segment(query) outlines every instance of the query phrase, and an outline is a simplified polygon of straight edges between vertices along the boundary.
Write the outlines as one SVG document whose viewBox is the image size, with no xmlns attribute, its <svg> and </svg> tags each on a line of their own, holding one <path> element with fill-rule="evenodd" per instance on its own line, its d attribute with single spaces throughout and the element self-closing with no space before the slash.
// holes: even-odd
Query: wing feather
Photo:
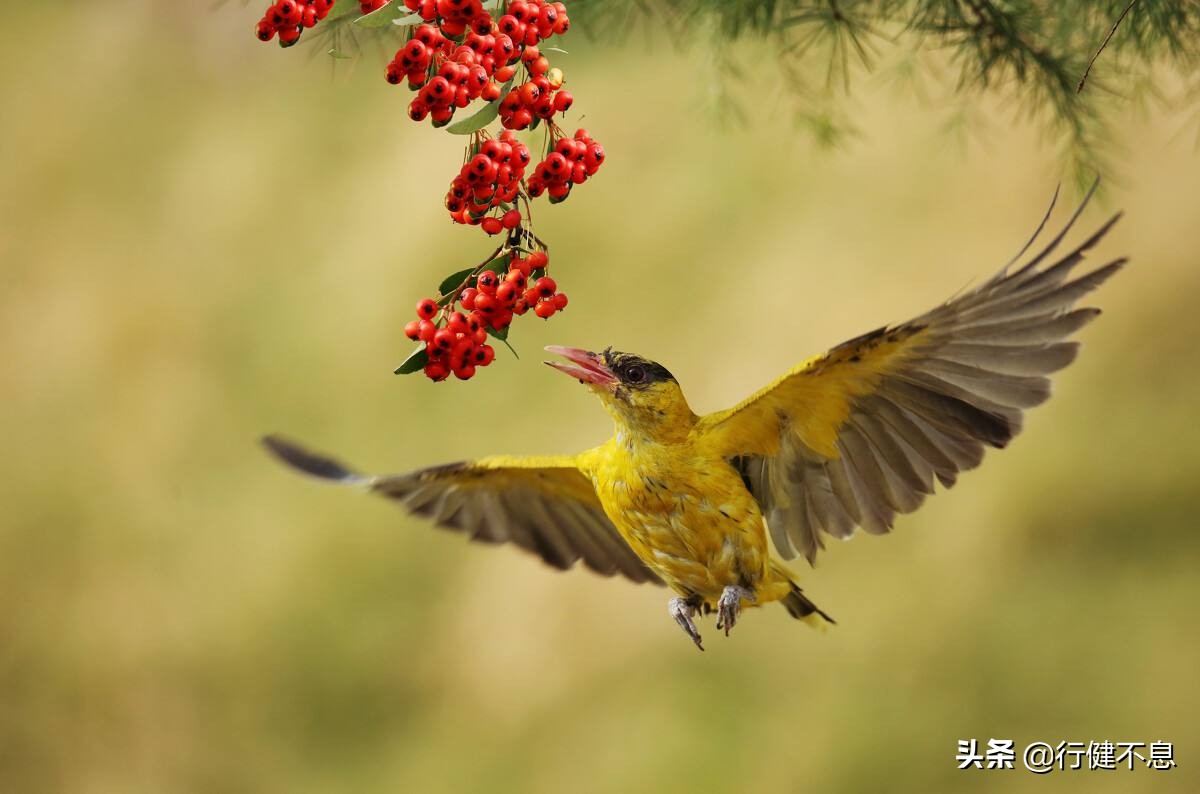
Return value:
<svg viewBox="0 0 1200 794">
<path fill-rule="evenodd" d="M 1021 429 L 1024 410 L 1044 402 L 1050 396 L 1049 376 L 1074 362 L 1080 345 L 1068 338 L 1097 316 L 1100 310 L 1074 305 L 1126 264 L 1122 257 L 1081 275 L 1076 269 L 1121 216 L 1114 216 L 1080 244 L 1056 260 L 1051 259 L 1087 204 L 1087 197 L 1062 229 L 1041 251 L 1015 270 L 1009 265 L 977 287 L 908 322 L 878 329 L 851 340 L 801 365 L 735 407 L 701 418 L 695 431 L 702 444 L 735 464 L 763 509 L 776 550 L 787 560 L 802 552 L 811 562 L 823 544 L 822 535 L 847 538 L 858 526 L 871 533 L 889 532 L 897 515 L 914 511 L 935 489 L 935 480 L 950 488 L 960 473 L 980 465 L 986 447 L 1004 447 Z M 1044 226 L 1045 220 L 1017 257 L 1029 250 Z"/>
<path fill-rule="evenodd" d="M 662 583 L 633 552 L 606 516 L 591 483 L 571 457 L 511 458 L 486 458 L 475 462 L 451 464 L 397 475 L 371 476 L 358 474 L 333 459 L 309 451 L 292 442 L 273 436 L 263 439 L 266 447 L 284 462 L 305 473 L 336 482 L 363 486 L 372 492 L 397 501 L 414 514 L 430 518 L 437 526 L 463 533 L 473 540 L 489 543 L 509 543 L 534 554 L 556 569 L 568 569 L 581 559 L 587 568 L 607 577 L 618 573 L 635 582 Z"/>
</svg>

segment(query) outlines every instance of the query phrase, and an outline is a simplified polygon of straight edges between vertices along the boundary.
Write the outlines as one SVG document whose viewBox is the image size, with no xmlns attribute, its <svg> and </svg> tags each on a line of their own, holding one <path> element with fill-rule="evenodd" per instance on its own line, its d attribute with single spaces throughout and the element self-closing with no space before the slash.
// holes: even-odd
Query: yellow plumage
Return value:
<svg viewBox="0 0 1200 794">
<path fill-rule="evenodd" d="M 634 581 L 666 584 L 678 595 L 670 600 L 670 613 L 699 647 L 701 641 L 692 619 L 697 610 L 715 610 L 727 634 L 744 606 L 781 601 L 793 616 L 817 624 L 830 619 L 802 594 L 778 558 L 815 557 L 826 536 L 847 538 L 859 527 L 876 534 L 890 530 L 897 515 L 917 509 L 939 481 L 945 488 L 981 461 L 985 446 L 1002 447 L 1020 430 L 1023 411 L 1049 397 L 1049 374 L 1071 363 L 1079 346 L 1067 338 L 1099 313 L 1074 304 L 1123 265 L 1121 259 L 1079 276 L 1072 272 L 1116 218 L 1074 250 L 1046 265 L 1067 229 L 1020 269 L 1006 268 L 978 287 L 910 321 L 864 334 L 804 363 L 733 408 L 702 417 L 693 414 L 676 379 L 662 366 L 632 354 L 549 347 L 569 360 L 553 366 L 589 385 L 614 420 L 613 438 L 579 455 L 530 458 L 496 457 L 383 477 L 363 476 L 279 438 L 266 442 L 282 459 L 305 472 L 336 481 L 360 484 L 475 540 L 514 543 L 561 569 L 579 562 L 604 575 L 619 573 Z"/>
</svg>

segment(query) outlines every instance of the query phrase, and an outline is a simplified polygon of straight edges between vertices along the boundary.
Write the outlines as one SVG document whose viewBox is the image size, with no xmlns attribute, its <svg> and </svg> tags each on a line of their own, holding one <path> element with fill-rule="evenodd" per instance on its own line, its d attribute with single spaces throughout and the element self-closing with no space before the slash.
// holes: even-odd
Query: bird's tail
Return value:
<svg viewBox="0 0 1200 794">
<path fill-rule="evenodd" d="M 793 582 L 789 580 L 790 590 L 780 601 L 792 617 L 802 620 L 814 628 L 822 629 L 826 628 L 826 624 L 836 624 L 835 620 L 804 595 L 801 589 Z"/>
</svg>

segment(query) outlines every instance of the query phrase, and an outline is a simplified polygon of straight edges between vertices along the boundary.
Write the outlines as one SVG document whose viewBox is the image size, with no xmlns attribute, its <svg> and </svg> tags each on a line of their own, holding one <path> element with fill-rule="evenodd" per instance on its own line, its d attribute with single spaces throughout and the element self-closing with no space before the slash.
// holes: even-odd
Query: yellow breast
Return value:
<svg viewBox="0 0 1200 794">
<path fill-rule="evenodd" d="M 761 512 L 736 471 L 723 459 L 708 460 L 686 445 L 622 444 L 615 440 L 597 450 L 589 468 L 598 496 L 609 518 L 640 558 L 671 586 L 681 593 L 715 599 L 726 585 L 754 586 L 766 576 L 768 556 Z"/>
</svg>

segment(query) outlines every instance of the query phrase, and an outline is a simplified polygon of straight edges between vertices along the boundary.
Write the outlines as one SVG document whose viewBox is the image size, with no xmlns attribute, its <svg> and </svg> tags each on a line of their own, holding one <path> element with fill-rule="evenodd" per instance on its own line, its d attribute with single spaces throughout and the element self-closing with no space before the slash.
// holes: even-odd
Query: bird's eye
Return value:
<svg viewBox="0 0 1200 794">
<path fill-rule="evenodd" d="M 645 370 L 641 367 L 636 365 L 627 369 L 625 375 L 626 380 L 631 383 L 641 383 L 645 378 Z"/>
</svg>

